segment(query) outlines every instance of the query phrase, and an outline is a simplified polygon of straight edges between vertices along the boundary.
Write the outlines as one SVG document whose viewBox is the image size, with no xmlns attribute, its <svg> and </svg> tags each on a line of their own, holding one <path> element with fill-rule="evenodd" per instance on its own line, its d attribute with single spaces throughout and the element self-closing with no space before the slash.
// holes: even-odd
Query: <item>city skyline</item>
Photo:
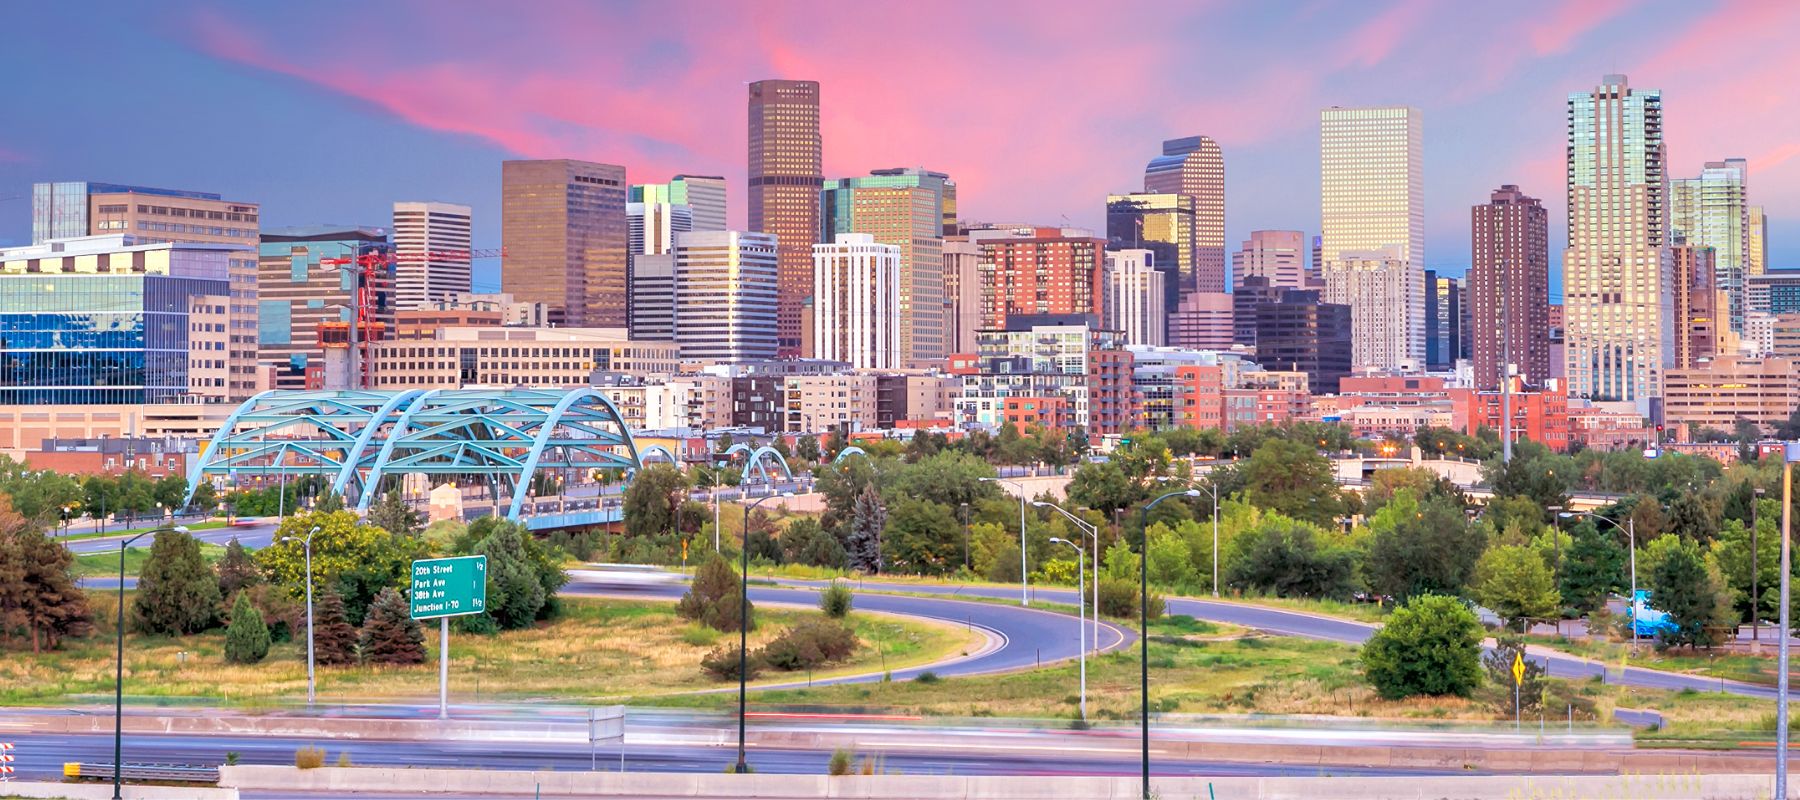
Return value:
<svg viewBox="0 0 1800 800">
<path fill-rule="evenodd" d="M 25 197 L 32 181 L 85 180 L 201 188 L 264 205 L 270 225 L 382 224 L 396 200 L 429 199 L 472 206 L 476 247 L 501 246 L 499 162 L 511 158 L 568 158 L 622 164 L 637 182 L 664 181 L 676 173 L 725 175 L 730 185 L 731 228 L 746 228 L 743 91 L 747 83 L 772 77 L 821 81 L 825 178 L 856 177 L 876 168 L 925 165 L 957 177 L 966 218 L 1103 228 L 1105 195 L 1139 189 L 1144 157 L 1164 139 L 1201 134 L 1218 141 L 1227 162 L 1226 242 L 1236 243 L 1254 229 L 1318 230 L 1317 114 L 1324 106 L 1402 104 L 1420 108 L 1424 135 L 1426 266 L 1454 276 L 1469 266 L 1467 208 L 1503 182 L 1546 200 L 1556 296 L 1565 237 L 1562 162 L 1563 100 L 1607 73 L 1624 73 L 1667 98 L 1671 176 L 1698 175 L 1706 162 L 1743 156 L 1754 176 L 1750 201 L 1769 210 L 1772 268 L 1800 265 L 1800 193 L 1799 88 L 1754 76 L 1782 70 L 1795 59 L 1771 37 L 1800 23 L 1800 9 L 1780 4 L 1693 5 L 1652 2 L 1538 3 L 1519 11 L 1401 2 L 1368 7 L 1324 4 L 1220 5 L 1173 16 L 1153 6 L 1126 6 L 1115 13 L 1012 15 L 1004 4 L 958 10 L 966 24 L 947 25 L 931 8 L 902 11 L 791 5 L 756 16 L 683 5 L 537 7 L 514 15 L 473 7 L 462 14 L 413 16 L 401 5 L 358 10 L 368 24 L 323 36 L 323 14 L 202 4 L 74 17 L 73 10 L 22 9 L 24 26 L 80 32 L 96 48 L 59 70 L 0 89 L 10 105 L 32 107 L 98 90 L 125 73 L 140 84 L 110 105 L 68 104 L 0 134 L 0 198 Z M 1072 94 L 1107 98 L 1047 135 L 1030 115 L 1006 113 L 1008 104 L 1066 102 Z M 934 37 L 946 45 L 865 61 L 847 30 Z M 106 135 L 101 119 L 171 105 L 178 120 L 124 140 Z M 0 244 L 27 243 L 26 201 L 0 199 Z M 21 71 L 49 61 L 46 36 L 0 53 L 0 63 Z M 987 19 L 1016 29 L 1007 48 L 956 47 L 987 29 Z M 618 50 L 555 45 L 588 28 L 616 31 Z M 371 46 L 377 31 L 403 17 L 426 25 L 420 35 Z M 1124 53 L 1103 44 L 1113 28 L 1140 33 L 1144 45 Z M 1271 59 L 1255 43 L 1280 29 L 1294 56 Z M 495 264 L 476 264 L 476 288 L 497 288 Z M 1189 80 L 1195 74 L 1232 74 L 1229 82 Z M 1005 80 L 1006 97 L 981 88 Z"/>
</svg>

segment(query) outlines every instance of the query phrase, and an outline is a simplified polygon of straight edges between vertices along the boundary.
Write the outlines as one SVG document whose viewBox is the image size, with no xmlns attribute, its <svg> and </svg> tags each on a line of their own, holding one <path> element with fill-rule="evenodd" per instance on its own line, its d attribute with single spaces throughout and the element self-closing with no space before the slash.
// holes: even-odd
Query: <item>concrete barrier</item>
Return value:
<svg viewBox="0 0 1800 800">
<path fill-rule="evenodd" d="M 297 769 L 292 767 L 224 766 L 222 784 L 235 789 L 350 794 L 368 792 L 538 795 L 543 797 L 740 798 L 747 800 L 799 800 L 803 798 L 853 798 L 861 800 L 1122 800 L 1140 797 L 1137 777 L 958 776 L 828 776 L 694 773 L 637 773 L 356 768 Z M 1152 786 L 1163 800 L 1189 800 L 1218 797 L 1233 800 L 1313 800 L 1325 797 L 1346 800 L 1567 800 L 1613 798 L 1640 800 L 1760 800 L 1771 795 L 1769 775 L 1663 775 L 1326 777 L 1172 777 L 1155 779 Z M 1789 791 L 1800 789 L 1800 776 L 1796 776 Z"/>
<path fill-rule="evenodd" d="M 109 800 L 113 796 L 111 783 L 74 783 L 15 781 L 0 784 L 0 798 L 68 798 L 72 800 Z M 128 800 L 237 800 L 239 793 L 236 788 L 215 788 L 124 785 L 120 794 Z"/>
</svg>

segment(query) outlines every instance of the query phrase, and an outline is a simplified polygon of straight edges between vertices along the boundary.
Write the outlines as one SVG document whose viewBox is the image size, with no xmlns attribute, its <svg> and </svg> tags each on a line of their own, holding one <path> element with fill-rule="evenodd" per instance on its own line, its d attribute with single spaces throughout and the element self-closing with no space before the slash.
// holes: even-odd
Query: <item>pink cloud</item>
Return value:
<svg viewBox="0 0 1800 800">
<path fill-rule="evenodd" d="M 1403 0 L 1390 6 L 1365 23 L 1352 30 L 1338 43 L 1341 54 L 1336 61 L 1339 67 L 1355 66 L 1372 67 L 1386 60 L 1413 36 L 1422 25 L 1432 9 L 1432 4 L 1426 0 Z"/>
<path fill-rule="evenodd" d="M 1563 4 L 1550 14 L 1540 17 L 1536 15 L 1524 15 L 1529 22 L 1525 33 L 1534 55 L 1544 56 L 1562 53 L 1588 33 L 1618 16 L 1635 4 L 1636 0 L 1574 0 Z"/>
</svg>

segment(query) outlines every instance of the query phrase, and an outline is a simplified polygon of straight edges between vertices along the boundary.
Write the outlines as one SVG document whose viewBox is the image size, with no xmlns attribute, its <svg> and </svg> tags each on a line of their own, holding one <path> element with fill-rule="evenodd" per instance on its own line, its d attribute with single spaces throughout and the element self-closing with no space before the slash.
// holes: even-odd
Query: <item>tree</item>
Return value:
<svg viewBox="0 0 1800 800">
<path fill-rule="evenodd" d="M 235 597 L 240 590 L 262 582 L 262 576 L 247 550 L 243 546 L 235 535 L 229 542 L 224 556 L 217 566 L 218 583 L 221 597 Z"/>
<path fill-rule="evenodd" d="M 555 586 L 546 586 L 528 549 L 534 545 L 541 548 L 521 523 L 489 517 L 478 521 L 472 528 L 485 524 L 485 536 L 473 547 L 471 555 L 486 555 L 487 571 L 485 613 L 492 618 L 500 629 L 509 630 L 529 627 L 538 617 L 548 599 L 566 578 L 554 581 Z"/>
<path fill-rule="evenodd" d="M 1177 531 L 1161 523 L 1151 524 L 1148 533 L 1148 569 L 1150 580 L 1156 585 L 1178 589 L 1186 589 L 1196 584 L 1198 576 L 1186 542 Z M 1190 527 L 1193 522 L 1189 521 L 1185 524 Z M 1210 583 L 1210 570 L 1207 577 Z"/>
<path fill-rule="evenodd" d="M 409 605 L 399 592 L 390 587 L 382 590 L 371 604 L 360 636 L 360 651 L 365 662 L 375 664 L 407 665 L 424 663 L 426 656 L 423 633 L 417 621 L 411 618 Z"/>
<path fill-rule="evenodd" d="M 1534 548 L 1521 545 L 1491 547 L 1477 562 L 1474 593 L 1477 600 L 1504 619 L 1511 630 L 1524 631 L 1528 620 L 1551 618 L 1558 615 L 1561 599 L 1549 567 Z"/>
<path fill-rule="evenodd" d="M 1657 608 L 1667 613 L 1671 626 L 1659 632 L 1659 645 L 1666 646 L 1713 647 L 1718 643 L 1712 631 L 1707 630 L 1721 615 L 1721 585 L 1724 578 L 1715 569 L 1709 569 L 1697 545 L 1690 540 L 1681 540 L 1679 545 L 1670 550 L 1656 565 L 1651 580 L 1653 602 Z"/>
<path fill-rule="evenodd" d="M 1763 500 L 1763 512 L 1757 516 L 1756 557 L 1752 559 L 1750 527 L 1735 519 L 1726 520 L 1718 540 L 1714 543 L 1711 554 L 1736 594 L 1737 604 L 1750 619 L 1769 619 L 1779 611 L 1779 557 L 1780 543 L 1778 502 Z M 1756 592 L 1760 592 L 1761 598 L 1752 596 Z"/>
<path fill-rule="evenodd" d="M 202 558 L 198 540 L 186 533 L 164 529 L 156 534 L 147 560 L 140 571 L 134 605 L 136 625 L 146 633 L 181 635 L 201 632 L 215 625 L 220 597 L 218 578 Z"/>
<path fill-rule="evenodd" d="M 1603 606 L 1609 594 L 1624 583 L 1627 556 L 1616 537 L 1601 532 L 1592 521 L 1584 519 L 1569 531 L 1573 539 L 1562 566 L 1560 591 L 1564 603 L 1581 616 L 1591 614 Z"/>
<path fill-rule="evenodd" d="M 722 632 L 736 632 L 745 613 L 749 614 L 750 628 L 755 630 L 754 605 L 746 612 L 742 608 L 742 588 L 738 573 L 722 555 L 709 554 L 697 570 L 688 590 L 678 603 L 677 610 L 680 616 Z"/>
<path fill-rule="evenodd" d="M 342 594 L 351 623 L 360 624 L 372 600 L 384 588 L 403 588 L 410 583 L 410 561 L 426 554 L 422 539 L 396 536 L 374 525 L 362 524 L 353 511 L 304 513 L 290 516 L 280 524 L 273 543 L 255 552 L 254 557 L 270 581 L 298 598 L 305 595 L 306 560 L 302 540 L 317 526 L 318 531 L 312 534 L 312 574 L 315 596 L 330 586 Z"/>
<path fill-rule="evenodd" d="M 1119 509 L 1127 508 L 1142 499 L 1142 491 L 1133 484 L 1118 465 L 1110 461 L 1084 463 L 1074 473 L 1067 488 L 1068 498 L 1073 504 L 1093 509 L 1109 516 Z"/>
<path fill-rule="evenodd" d="M 1255 505 L 1297 519 L 1323 525 L 1335 525 L 1343 510 L 1343 502 L 1336 485 L 1330 462 L 1308 444 L 1284 440 L 1271 440 L 1258 447 L 1243 468 L 1247 498 Z"/>
<path fill-rule="evenodd" d="M 346 619 L 343 598 L 335 592 L 328 591 L 315 598 L 313 638 L 316 664 L 327 666 L 349 665 L 356 663 L 357 631 Z"/>
<path fill-rule="evenodd" d="M 261 614 L 251 603 L 247 595 L 240 592 L 232 609 L 225 639 L 225 657 L 230 662 L 244 664 L 258 663 L 266 657 L 271 645 L 270 633 Z"/>
<path fill-rule="evenodd" d="M 815 517 L 801 517 L 789 523 L 781 535 L 780 543 L 786 563 L 822 567 L 841 568 L 845 562 L 845 550 L 837 538 L 823 528 Z"/>
<path fill-rule="evenodd" d="M 153 486 L 151 494 L 155 503 L 160 503 L 163 509 L 171 513 L 179 510 L 186 495 L 188 486 L 185 478 L 175 474 L 170 474 L 156 481 Z"/>
<path fill-rule="evenodd" d="M 622 509 L 626 535 L 636 537 L 644 537 L 668 533 L 673 530 L 676 505 L 689 486 L 684 475 L 671 466 L 659 463 L 640 470 L 625 491 Z"/>
<path fill-rule="evenodd" d="M 1321 546 L 1321 531 L 1310 525 L 1271 514 L 1254 527 L 1238 534 L 1227 563 L 1225 582 L 1234 589 L 1246 589 L 1282 597 L 1298 597 L 1346 599 L 1355 589 L 1356 554 L 1347 547 Z"/>
<path fill-rule="evenodd" d="M 91 613 L 85 596 L 75 585 L 69 571 L 73 558 L 66 546 L 53 540 L 12 509 L 8 495 L 0 493 L 0 641 L 10 645 L 15 635 L 28 634 L 34 654 L 57 648 L 63 638 L 84 636 L 92 630 Z"/>
<path fill-rule="evenodd" d="M 949 507 L 933 501 L 904 496 L 893 505 L 882 540 L 882 551 L 888 565 L 917 574 L 943 574 L 961 563 L 960 525 Z"/>
<path fill-rule="evenodd" d="M 1403 489 L 1371 519 L 1369 526 L 1373 534 L 1365 567 L 1371 590 L 1403 600 L 1419 593 L 1460 594 L 1466 591 L 1473 576 L 1475 564 L 1486 547 L 1485 531 L 1469 522 L 1461 508 L 1441 499 L 1420 503 L 1411 490 Z"/>
<path fill-rule="evenodd" d="M 366 523 L 400 536 L 415 537 L 424 530 L 425 517 L 403 500 L 398 490 L 391 490 L 370 508 L 367 517 Z"/>
<path fill-rule="evenodd" d="M 856 498 L 850 522 L 851 527 L 845 546 L 849 569 L 870 574 L 879 574 L 882 568 L 881 535 L 887 524 L 887 511 L 879 494 L 872 483 L 866 485 Z"/>
<path fill-rule="evenodd" d="M 1460 505 L 1466 505 L 1466 498 L 1458 486 L 1437 473 L 1425 468 L 1408 467 L 1383 469 L 1374 472 L 1369 487 L 1364 494 L 1365 514 L 1373 514 L 1389 501 L 1397 490 L 1404 488 L 1412 489 L 1419 499 L 1443 498 L 1453 501 Z"/>
<path fill-rule="evenodd" d="M 801 436 L 795 447 L 795 456 L 802 461 L 818 463 L 821 457 L 821 453 L 817 437 L 812 435 Z"/>
<path fill-rule="evenodd" d="M 1396 610 L 1363 648 L 1361 654 L 1365 675 L 1382 697 L 1394 700 L 1416 695 L 1469 695 L 1481 682 L 1481 653 L 1482 627 L 1474 614 L 1458 598 L 1427 594 L 1416 597 Z"/>
<path fill-rule="evenodd" d="M 886 495 L 890 501 L 897 497 L 906 496 L 925 500 L 954 508 L 963 503 L 973 503 L 979 498 L 992 495 L 996 491 L 981 480 L 997 475 L 992 465 L 967 453 L 948 451 L 938 453 L 898 471 L 891 477 Z"/>
</svg>

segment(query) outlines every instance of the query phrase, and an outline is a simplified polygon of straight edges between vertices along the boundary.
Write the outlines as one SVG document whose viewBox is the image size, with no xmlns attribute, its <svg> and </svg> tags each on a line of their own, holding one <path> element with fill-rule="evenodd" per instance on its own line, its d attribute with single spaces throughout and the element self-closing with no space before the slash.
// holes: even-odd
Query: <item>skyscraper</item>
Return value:
<svg viewBox="0 0 1800 800">
<path fill-rule="evenodd" d="M 1244 241 L 1240 250 L 1232 254 L 1232 282 L 1234 289 L 1243 285 L 1245 278 L 1253 276 L 1267 278 L 1270 286 L 1278 290 L 1287 288 L 1298 289 L 1307 288 L 1307 247 L 1304 234 L 1299 231 L 1277 230 L 1260 230 L 1251 232 L 1249 239 Z"/>
<path fill-rule="evenodd" d="M 1329 270 L 1333 262 L 1345 259 L 1345 254 L 1387 250 L 1397 258 L 1422 269 L 1424 263 L 1421 161 L 1422 139 L 1419 111 L 1406 107 L 1349 108 L 1333 107 L 1321 110 L 1321 269 Z"/>
<path fill-rule="evenodd" d="M 1765 274 L 1768 269 L 1767 262 L 1767 218 L 1762 206 L 1750 206 L 1748 212 L 1748 236 L 1749 250 L 1746 256 L 1746 283 L 1749 278 Z"/>
<path fill-rule="evenodd" d="M 845 362 L 858 369 L 896 369 L 904 360 L 900 343 L 902 247 L 880 242 L 867 233 L 838 233 L 833 242 L 814 245 L 814 284 L 813 333 L 814 357 Z"/>
<path fill-rule="evenodd" d="M 1472 306 L 1471 346 L 1477 390 L 1498 390 L 1504 373 L 1501 366 L 1509 357 L 1516 375 L 1520 375 L 1527 384 L 1541 387 L 1550 376 L 1548 214 L 1539 200 L 1523 193 L 1517 186 L 1508 184 L 1491 193 L 1489 202 L 1471 207 L 1471 268 L 1468 276 Z"/>
<path fill-rule="evenodd" d="M 1669 212 L 1661 92 L 1631 88 L 1625 75 L 1608 75 L 1591 91 L 1568 96 L 1568 247 L 1563 258 L 1566 371 L 1571 396 L 1644 402 L 1660 395 L 1664 371 L 1673 364 L 1676 330 L 1673 305 L 1673 270 L 1667 237 Z"/>
<path fill-rule="evenodd" d="M 1184 287 L 1192 291 L 1196 257 L 1196 202 L 1194 196 L 1177 193 L 1135 193 L 1123 195 L 1109 195 L 1107 202 L 1108 249 L 1143 249 L 1152 251 L 1154 268 L 1163 273 L 1163 301 L 1165 312 L 1173 312 Z M 1205 291 L 1223 291 L 1222 287 Z"/>
<path fill-rule="evenodd" d="M 315 226 L 264 231 L 259 248 L 258 283 L 259 362 L 275 370 L 274 389 L 347 388 L 362 385 L 359 376 L 349 373 L 351 326 L 354 321 L 360 370 L 369 368 L 368 349 L 394 327 L 395 263 L 387 258 L 392 251 L 385 229 L 371 227 Z M 366 256 L 378 264 L 374 281 L 367 286 L 370 296 L 370 314 L 358 320 L 355 309 L 362 272 L 353 266 Z M 326 374 L 328 351 L 343 359 L 336 374 Z"/>
<path fill-rule="evenodd" d="M 1183 263 L 1179 286 L 1169 286 L 1171 291 L 1187 289 L 1209 292 L 1225 292 L 1225 173 L 1222 153 L 1216 142 L 1205 136 L 1191 136 L 1163 141 L 1162 155 L 1150 161 L 1145 170 L 1144 191 L 1151 194 L 1182 194 L 1193 198 L 1192 264 Z"/>
<path fill-rule="evenodd" d="M 1698 178 L 1672 180 L 1670 186 L 1670 239 L 1683 238 L 1690 247 L 1710 247 L 1714 250 L 1715 284 L 1727 298 L 1728 308 L 1721 309 L 1731 331 L 1742 333 L 1745 305 L 1745 280 L 1751 269 L 1751 230 L 1750 207 L 1747 202 L 1747 161 L 1741 157 L 1706 163 Z"/>
<path fill-rule="evenodd" d="M 734 231 L 680 233 L 675 244 L 675 337 L 683 360 L 734 362 L 777 357 L 777 324 L 778 260 L 775 235 Z"/>
<path fill-rule="evenodd" d="M 395 297 L 398 309 L 417 309 L 448 299 L 452 294 L 469 292 L 472 288 L 471 249 L 471 210 L 468 206 L 434 202 L 396 202 L 393 207 L 393 238 L 396 273 Z"/>
<path fill-rule="evenodd" d="M 784 356 L 801 356 L 803 308 L 812 291 L 812 248 L 820 234 L 820 190 L 822 183 L 822 140 L 820 132 L 820 85 L 817 81 L 767 80 L 750 83 L 748 91 L 748 224 L 751 231 L 776 235 L 778 243 L 779 277 L 779 352 Z"/>
<path fill-rule="evenodd" d="M 1164 344 L 1167 325 L 1167 314 L 1164 304 L 1163 274 L 1154 268 L 1152 251 L 1143 249 L 1125 249 L 1105 252 L 1102 307 L 1104 315 L 1101 326 L 1105 329 L 1123 331 L 1126 344 L 1159 346 Z"/>
<path fill-rule="evenodd" d="M 1352 311 L 1348 306 L 1321 301 L 1321 292 L 1313 290 L 1285 290 L 1278 301 L 1261 303 L 1256 306 L 1256 330 L 1257 363 L 1268 369 L 1307 372 L 1309 389 L 1316 394 L 1337 394 L 1341 378 L 1350 374 L 1353 357 Z"/>
<path fill-rule="evenodd" d="M 980 327 L 982 288 L 979 269 L 980 247 L 963 235 L 948 237 L 944 243 L 944 289 L 946 300 L 946 348 L 952 353 L 975 353 L 976 333 Z"/>
<path fill-rule="evenodd" d="M 1389 250 L 1368 252 L 1343 252 L 1325 262 L 1325 302 L 1350 306 L 1352 313 L 1352 360 L 1354 368 L 1388 372 L 1417 372 L 1425 366 L 1424 270 Z"/>
<path fill-rule="evenodd" d="M 922 366 L 934 364 L 949 354 L 946 335 L 943 245 L 945 203 L 954 204 L 954 184 L 945 174 L 918 169 L 883 169 L 869 176 L 824 181 L 819 195 L 822 239 L 828 241 L 845 232 L 871 234 L 875 242 L 897 246 L 902 251 L 898 278 L 900 294 L 898 339 L 901 361 L 893 366 Z"/>
<path fill-rule="evenodd" d="M 628 203 L 663 203 L 688 206 L 691 211 L 693 231 L 712 231 L 725 230 L 727 223 L 727 195 L 725 178 L 717 176 L 676 175 L 668 183 L 632 185 L 629 190 Z"/>
<path fill-rule="evenodd" d="M 1719 271 L 1715 265 L 1716 249 L 1709 247 L 1686 244 L 1678 234 L 1669 248 L 1675 271 L 1674 292 L 1675 317 L 1679 326 L 1675 341 L 1674 369 L 1693 368 L 1717 354 L 1721 328 L 1718 302 L 1720 295 L 1716 282 Z"/>
<path fill-rule="evenodd" d="M 556 321 L 572 327 L 625 327 L 628 323 L 628 231 L 626 209 L 627 184 L 625 167 L 572 160 L 504 161 L 502 229 L 506 248 L 502 263 L 502 287 L 521 301 L 546 303 Z"/>
<path fill-rule="evenodd" d="M 983 310 L 982 330 L 1005 329 L 1009 316 L 1088 314 L 1097 322 L 1103 316 L 1101 286 L 1105 241 L 1082 229 L 1035 228 L 1024 232 L 1029 235 L 1006 235 L 978 239 L 981 250 L 977 267 L 982 279 Z"/>
<path fill-rule="evenodd" d="M 1453 369 L 1463 349 L 1464 327 L 1462 323 L 1465 317 L 1463 300 L 1466 295 L 1462 281 L 1457 278 L 1439 275 L 1435 270 L 1424 270 L 1425 369 L 1429 371 L 1448 371 Z"/>
</svg>

